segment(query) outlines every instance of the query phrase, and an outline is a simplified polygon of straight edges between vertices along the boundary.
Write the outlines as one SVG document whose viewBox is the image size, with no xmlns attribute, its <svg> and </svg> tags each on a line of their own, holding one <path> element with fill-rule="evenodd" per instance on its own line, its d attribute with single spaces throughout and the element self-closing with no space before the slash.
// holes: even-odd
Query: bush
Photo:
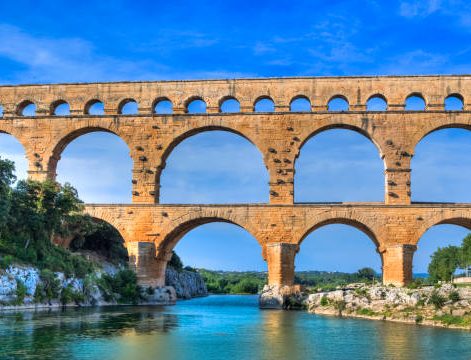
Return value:
<svg viewBox="0 0 471 360">
<path fill-rule="evenodd" d="M 27 293 L 27 289 L 25 285 L 21 280 L 17 280 L 16 295 L 16 299 L 15 303 L 18 305 L 24 304 L 23 303 Z"/>
<path fill-rule="evenodd" d="M 370 316 L 374 316 L 378 314 L 374 311 L 370 309 L 364 308 L 357 310 L 357 314 L 359 315 Z"/>
<path fill-rule="evenodd" d="M 439 309 L 443 307 L 446 302 L 446 299 L 441 295 L 438 292 L 434 291 L 431 295 L 429 299 L 429 303 L 431 303 L 437 309 Z"/>
<path fill-rule="evenodd" d="M 329 304 L 329 298 L 328 300 L 327 296 L 323 295 L 325 296 L 322 296 L 320 303 L 321 306 L 328 306 Z"/>
<path fill-rule="evenodd" d="M 424 319 L 425 318 L 421 315 L 419 314 L 417 315 L 416 315 L 415 319 L 415 323 L 418 324 L 422 323 Z"/>
<path fill-rule="evenodd" d="M 183 269 L 183 263 L 178 255 L 177 255 L 175 251 L 172 251 L 172 256 L 169 262 L 168 261 L 168 265 L 174 268 L 175 270 L 180 271 Z"/>
<path fill-rule="evenodd" d="M 71 285 L 69 285 L 62 289 L 60 299 L 62 305 L 66 305 L 72 303 L 79 304 L 84 301 L 84 296 L 81 292 L 75 291 Z"/>
<path fill-rule="evenodd" d="M 141 299 L 141 289 L 137 283 L 137 276 L 132 270 L 121 270 L 114 275 L 115 276 L 105 274 L 98 280 L 98 285 L 104 294 L 105 301 L 111 301 L 116 300 L 120 303 L 128 304 L 130 303 L 135 304 Z"/>
<path fill-rule="evenodd" d="M 7 269 L 14 261 L 14 257 L 11 255 L 4 255 L 6 256 L 2 256 L 0 260 L 0 268 L 3 269 Z"/>
<path fill-rule="evenodd" d="M 459 291 L 452 291 L 449 295 L 449 300 L 450 300 L 454 303 L 460 300 L 460 296 L 458 292 Z"/>
<path fill-rule="evenodd" d="M 52 271 L 47 269 L 43 269 L 40 274 L 40 278 L 41 282 L 37 286 L 35 290 L 34 298 L 36 302 L 41 303 L 46 300 L 50 301 L 50 300 L 59 298 L 60 292 L 61 291 L 60 286 L 60 282 Z"/>
</svg>

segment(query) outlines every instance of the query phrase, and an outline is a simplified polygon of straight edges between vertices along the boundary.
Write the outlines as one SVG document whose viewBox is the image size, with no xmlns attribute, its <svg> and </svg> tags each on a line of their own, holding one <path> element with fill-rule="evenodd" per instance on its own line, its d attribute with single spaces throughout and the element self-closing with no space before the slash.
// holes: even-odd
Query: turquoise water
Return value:
<svg viewBox="0 0 471 360">
<path fill-rule="evenodd" d="M 4 313 L 0 316 L 0 359 L 130 359 L 134 360 L 145 359 L 287 359 L 291 360 L 304 359 L 454 359 L 471 359 L 471 332 L 421 327 L 412 325 L 353 319 L 341 319 L 311 315 L 304 312 L 264 311 L 257 309 L 257 296 L 212 296 L 180 302 L 175 306 L 163 307 L 117 307 L 97 309 L 70 309 L 63 311 Z"/>
</svg>

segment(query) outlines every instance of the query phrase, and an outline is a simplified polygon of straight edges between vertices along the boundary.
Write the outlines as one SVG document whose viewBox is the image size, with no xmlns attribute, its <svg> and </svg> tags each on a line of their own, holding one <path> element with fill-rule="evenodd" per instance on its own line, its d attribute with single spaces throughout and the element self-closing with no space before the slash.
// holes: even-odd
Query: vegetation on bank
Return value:
<svg viewBox="0 0 471 360">
<path fill-rule="evenodd" d="M 443 248 L 439 248 L 432 256 L 432 259 L 428 267 L 428 272 L 430 275 L 430 279 L 432 282 L 443 281 L 450 281 L 456 270 L 460 268 L 464 269 L 471 266 L 471 233 L 462 240 L 461 246 L 448 246 Z"/>
<path fill-rule="evenodd" d="M 54 181 L 39 182 L 30 180 L 19 181 L 15 184 L 14 163 L 0 158 L 0 268 L 6 269 L 13 264 L 24 264 L 38 268 L 40 272 L 40 281 L 34 293 L 34 300 L 39 303 L 59 298 L 62 303 L 82 302 L 94 284 L 101 289 L 106 301 L 115 301 L 125 303 L 137 303 L 142 289 L 138 287 L 135 273 L 124 268 L 113 275 L 104 274 L 100 279 L 95 276 L 97 264 L 80 255 L 55 245 L 54 239 L 71 239 L 71 250 L 80 252 L 85 250 L 92 251 L 110 261 L 123 264 L 128 259 L 121 235 L 111 226 L 103 222 L 98 222 L 88 216 L 82 214 L 83 204 L 74 188 L 69 184 L 62 185 Z M 67 277 L 73 277 L 84 279 L 84 289 L 82 293 L 78 293 L 70 286 L 62 288 L 55 272 L 62 272 Z M 26 288 L 21 282 L 17 282 L 16 304 L 21 304 L 26 296 Z"/>
</svg>

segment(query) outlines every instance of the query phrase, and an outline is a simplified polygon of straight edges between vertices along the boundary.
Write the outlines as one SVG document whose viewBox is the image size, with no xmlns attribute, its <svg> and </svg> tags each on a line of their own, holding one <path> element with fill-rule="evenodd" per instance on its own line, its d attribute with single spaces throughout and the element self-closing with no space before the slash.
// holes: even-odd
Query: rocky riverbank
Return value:
<svg viewBox="0 0 471 360">
<path fill-rule="evenodd" d="M 0 310 L 28 308 L 47 308 L 65 306 L 102 306 L 123 304 L 122 294 L 117 293 L 115 289 L 103 286 L 104 282 L 99 280 L 105 275 L 114 276 L 122 269 L 110 263 L 102 263 L 101 269 L 83 279 L 72 277 L 67 277 L 62 273 L 58 272 L 54 273 L 50 272 L 47 277 L 36 267 L 21 265 L 12 265 L 4 270 L 0 270 Z M 198 273 L 183 270 L 179 272 L 169 267 L 166 274 L 166 286 L 154 288 L 141 288 L 137 304 L 148 304 L 167 305 L 174 304 L 178 298 L 187 299 L 194 297 L 207 295 L 207 290 L 203 280 Z"/>
<path fill-rule="evenodd" d="M 379 320 L 383 320 L 412 323 L 424 325 L 467 329 L 471 330 L 471 287 L 456 287 L 450 284 L 443 284 L 437 287 L 427 286 L 415 289 L 399 288 L 377 285 L 352 284 L 341 289 L 327 292 L 318 292 L 307 295 L 298 296 L 291 299 L 291 303 L 300 303 L 311 313 L 336 316 L 358 317 Z"/>
</svg>

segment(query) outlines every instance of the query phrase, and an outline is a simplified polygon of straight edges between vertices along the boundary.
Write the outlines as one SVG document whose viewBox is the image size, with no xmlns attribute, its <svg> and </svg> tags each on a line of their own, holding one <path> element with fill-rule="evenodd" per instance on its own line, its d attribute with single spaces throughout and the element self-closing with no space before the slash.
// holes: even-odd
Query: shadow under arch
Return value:
<svg viewBox="0 0 471 360">
<path fill-rule="evenodd" d="M 102 132 L 114 135 L 120 139 L 127 147 L 130 154 L 130 147 L 127 141 L 121 136 L 117 133 L 107 128 L 96 126 L 89 126 L 77 129 L 76 129 L 68 133 L 64 136 L 54 145 L 52 149 L 51 156 L 47 165 L 47 169 L 48 173 L 51 178 L 55 179 L 56 175 L 57 165 L 61 157 L 61 155 L 67 146 L 79 137 L 92 133 Z"/>
<path fill-rule="evenodd" d="M 173 139 L 166 147 L 161 157 L 161 162 L 157 169 L 156 174 L 156 187 L 155 191 L 156 195 L 156 202 L 159 202 L 160 198 L 160 186 L 162 178 L 162 173 L 166 166 L 166 163 L 169 157 L 174 150 L 179 145 L 185 140 L 193 136 L 204 133 L 214 131 L 220 131 L 233 134 L 237 136 L 241 137 L 246 140 L 257 149 L 261 156 L 264 165 L 267 172 L 267 177 L 269 176 L 268 171 L 268 167 L 263 153 L 258 145 L 249 137 L 243 133 L 235 129 L 229 127 L 213 125 L 196 128 L 193 128 L 181 134 Z M 267 193 L 269 191 L 267 188 Z"/>
<path fill-rule="evenodd" d="M 254 231 L 247 226 L 240 224 L 236 218 L 230 215 L 226 217 L 216 216 L 208 216 L 196 217 L 175 225 L 171 231 L 164 237 L 163 241 L 156 246 L 157 252 L 170 253 L 181 239 L 192 230 L 202 225 L 213 223 L 225 223 L 234 225 L 244 230 L 254 238 L 260 246 L 260 251 L 262 248 L 262 244 L 256 236 L 254 236 Z"/>
</svg>

